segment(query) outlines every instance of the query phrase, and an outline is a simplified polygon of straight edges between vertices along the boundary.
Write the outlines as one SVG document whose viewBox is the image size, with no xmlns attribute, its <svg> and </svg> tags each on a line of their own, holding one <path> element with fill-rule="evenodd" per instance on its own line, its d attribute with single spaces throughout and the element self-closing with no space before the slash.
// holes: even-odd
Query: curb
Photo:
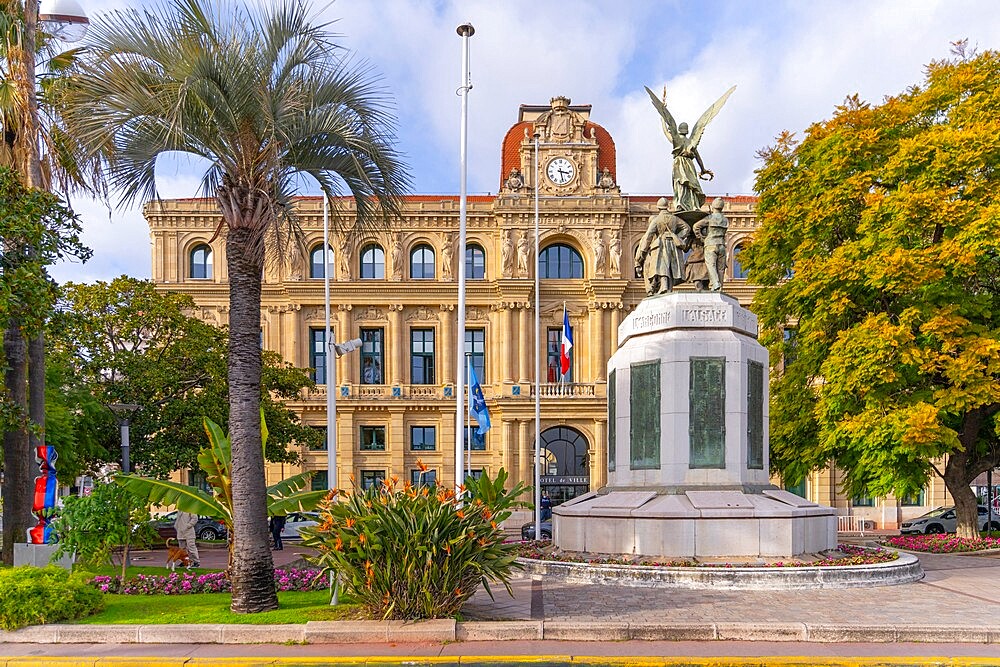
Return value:
<svg viewBox="0 0 1000 667">
<path fill-rule="evenodd" d="M 995 660 L 975 657 L 829 657 L 789 656 L 763 657 L 615 657 L 558 655 L 500 656 L 465 656 L 319 657 L 302 658 L 280 657 L 211 658 L 103 657 L 32 657 L 0 658 L 0 667 L 20 667 L 43 664 L 47 667 L 222 667 L 293 667 L 302 665 L 340 667 L 411 667 L 423 665 L 438 667 L 525 667 L 545 665 L 568 665 L 582 667 L 873 667 L 963 667 L 995 665 Z"/>
<path fill-rule="evenodd" d="M 830 623 L 697 623 L 533 621 L 456 622 L 453 618 L 423 621 L 316 621 L 298 625 L 78 625 L 58 624 L 26 627 L 12 632 L 0 632 L 0 643 L 76 644 L 264 644 L 287 643 L 323 644 L 344 643 L 450 643 L 454 642 L 559 640 L 589 642 L 614 642 L 630 640 L 657 641 L 755 641 L 770 642 L 959 643 L 1000 644 L 1000 626 L 938 625 L 892 625 L 876 626 Z"/>
</svg>

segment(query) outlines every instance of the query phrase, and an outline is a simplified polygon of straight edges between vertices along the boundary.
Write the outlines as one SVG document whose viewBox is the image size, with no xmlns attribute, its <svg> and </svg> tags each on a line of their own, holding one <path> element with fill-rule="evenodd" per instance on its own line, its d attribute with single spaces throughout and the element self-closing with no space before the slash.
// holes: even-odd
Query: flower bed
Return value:
<svg viewBox="0 0 1000 667">
<path fill-rule="evenodd" d="M 910 551 L 945 554 L 952 553 L 965 553 L 1000 548 L 1000 538 L 987 537 L 983 538 L 960 538 L 953 534 L 947 535 L 923 535 L 891 537 L 884 541 L 886 545 Z"/>
<path fill-rule="evenodd" d="M 123 580 L 119 577 L 103 576 L 95 576 L 90 583 L 104 593 L 131 595 L 175 595 L 205 593 L 231 593 L 231 584 L 224 572 L 218 572 L 199 574 L 174 572 L 169 575 L 139 575 Z M 326 578 L 321 576 L 318 569 L 275 569 L 274 573 L 275 583 L 278 591 L 308 591 L 325 589 L 327 585 Z"/>
<path fill-rule="evenodd" d="M 734 563 L 704 562 L 689 558 L 659 561 L 645 557 L 614 557 L 590 556 L 574 552 L 563 552 L 551 549 L 551 542 L 547 541 L 523 542 L 517 555 L 521 558 L 550 561 L 618 565 L 635 565 L 661 567 L 689 567 L 712 568 L 755 567 L 771 568 L 786 567 L 829 567 L 874 564 L 898 560 L 898 553 L 877 547 L 865 547 L 843 544 L 838 545 L 835 553 L 829 553 L 813 560 L 766 561 L 753 560 Z"/>
</svg>

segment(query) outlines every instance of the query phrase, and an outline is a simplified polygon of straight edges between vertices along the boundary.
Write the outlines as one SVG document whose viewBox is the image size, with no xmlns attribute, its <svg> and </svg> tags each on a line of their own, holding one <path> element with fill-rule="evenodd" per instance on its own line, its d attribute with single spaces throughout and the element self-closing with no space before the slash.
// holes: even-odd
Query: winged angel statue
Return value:
<svg viewBox="0 0 1000 667">
<path fill-rule="evenodd" d="M 718 113 L 737 86 L 733 86 L 700 116 L 689 137 L 687 123 L 682 123 L 678 126 L 665 104 L 665 92 L 663 102 L 647 87 L 645 88 L 662 119 L 664 133 L 672 144 L 673 165 L 672 169 L 675 208 L 680 211 L 691 211 L 700 209 L 706 199 L 698 179 L 711 180 L 714 176 L 713 172 L 706 169 L 697 148 L 701 138 L 707 126 Z"/>
</svg>

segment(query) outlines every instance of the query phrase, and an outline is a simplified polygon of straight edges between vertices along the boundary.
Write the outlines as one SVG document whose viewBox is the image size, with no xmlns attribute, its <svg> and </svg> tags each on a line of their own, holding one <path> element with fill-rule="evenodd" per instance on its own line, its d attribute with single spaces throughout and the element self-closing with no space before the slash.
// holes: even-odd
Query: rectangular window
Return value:
<svg viewBox="0 0 1000 667">
<path fill-rule="evenodd" d="M 361 486 L 362 490 L 367 490 L 371 487 L 381 485 L 386 478 L 385 470 L 361 470 Z"/>
<path fill-rule="evenodd" d="M 660 465 L 661 394 L 660 389 L 660 361 L 632 364 L 630 368 L 631 391 L 630 396 L 630 419 L 631 423 L 630 436 L 631 447 L 630 468 L 634 470 L 647 469 L 658 469 Z"/>
<path fill-rule="evenodd" d="M 410 449 L 413 451 L 434 451 L 436 448 L 436 429 L 432 426 L 411 426 L 410 431 Z"/>
<path fill-rule="evenodd" d="M 360 329 L 360 338 L 362 338 L 360 384 L 378 385 L 384 384 L 384 330 L 380 328 Z"/>
<path fill-rule="evenodd" d="M 794 362 L 797 356 L 798 340 L 797 341 L 798 333 L 797 328 L 785 328 L 783 331 L 783 362 L 786 366 Z"/>
<path fill-rule="evenodd" d="M 478 433 L 478 426 L 473 418 L 470 423 L 463 428 L 464 436 L 463 440 L 466 451 L 486 451 L 486 436 Z"/>
<path fill-rule="evenodd" d="M 418 469 L 411 469 L 410 480 L 414 486 L 426 485 L 427 486 L 436 486 L 436 470 L 431 469 L 424 472 L 422 472 Z"/>
<path fill-rule="evenodd" d="M 797 484 L 786 484 L 784 489 L 803 498 L 807 497 L 806 479 L 803 477 Z"/>
<path fill-rule="evenodd" d="M 466 329 L 465 336 L 466 340 L 465 347 L 465 352 L 468 357 L 480 383 L 485 384 L 485 329 L 479 328 L 474 329 Z"/>
<path fill-rule="evenodd" d="M 477 480 L 481 478 L 483 474 L 483 469 L 472 469 L 467 472 L 465 477 L 475 479 Z"/>
<path fill-rule="evenodd" d="M 561 373 L 561 356 L 562 328 L 549 328 L 547 331 L 547 351 L 546 356 L 547 380 L 549 383 L 566 382 L 573 382 L 573 375 L 572 354 L 569 368 L 564 378 Z"/>
<path fill-rule="evenodd" d="M 411 383 L 425 385 L 434 384 L 434 329 L 411 329 Z"/>
<path fill-rule="evenodd" d="M 616 461 L 616 386 L 615 382 L 616 374 L 616 370 L 612 369 L 609 374 L 607 390 L 608 398 L 608 471 L 615 471 Z"/>
<path fill-rule="evenodd" d="M 310 363 L 312 379 L 318 384 L 326 384 L 326 342 L 324 329 L 320 328 L 310 328 Z"/>
<path fill-rule="evenodd" d="M 901 506 L 923 506 L 925 503 L 925 492 L 922 488 L 918 493 L 904 496 L 900 500 Z"/>
<path fill-rule="evenodd" d="M 874 498 L 865 495 L 851 497 L 851 505 L 855 507 L 874 507 L 875 503 Z"/>
<path fill-rule="evenodd" d="M 327 428 L 324 426 L 310 426 L 314 431 L 321 434 L 322 438 L 322 441 L 316 444 L 310 443 L 309 447 L 310 451 L 325 451 L 327 448 Z"/>
<path fill-rule="evenodd" d="M 359 449 L 362 451 L 385 451 L 386 447 L 385 430 L 385 426 L 360 426 L 360 438 Z"/>
<path fill-rule="evenodd" d="M 691 357 L 689 364 L 690 372 L 689 399 L 689 468 L 725 468 L 725 357 Z"/>
<path fill-rule="evenodd" d="M 748 422 L 747 465 L 748 469 L 763 469 L 764 429 L 764 369 L 763 364 L 753 361 L 748 361 Z"/>
<path fill-rule="evenodd" d="M 209 494 L 213 494 L 214 492 L 207 479 L 207 474 L 203 471 L 189 471 L 189 486 L 195 487 Z"/>
<path fill-rule="evenodd" d="M 314 491 L 324 490 L 328 489 L 328 470 L 320 470 L 312 477 L 311 484 L 311 490 Z"/>
</svg>

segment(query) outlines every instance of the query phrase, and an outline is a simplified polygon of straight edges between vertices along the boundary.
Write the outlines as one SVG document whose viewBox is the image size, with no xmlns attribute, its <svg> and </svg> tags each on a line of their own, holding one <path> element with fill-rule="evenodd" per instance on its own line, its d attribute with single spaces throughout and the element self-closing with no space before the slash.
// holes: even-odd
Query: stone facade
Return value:
<svg viewBox="0 0 1000 667">
<path fill-rule="evenodd" d="M 545 366 L 540 386 L 545 487 L 555 502 L 607 484 L 607 361 L 618 345 L 619 326 L 645 297 L 643 281 L 634 276 L 632 258 L 659 196 L 629 196 L 618 183 L 614 141 L 605 129 L 590 119 L 590 106 L 555 97 L 549 105 L 521 105 L 518 119 L 502 140 L 498 193 L 468 197 L 467 243 L 473 254 L 467 266 L 481 273 L 467 275 L 466 328 L 474 333 L 479 375 L 493 423 L 482 447 L 471 452 L 471 468 L 494 474 L 502 465 L 514 481 L 531 483 L 534 428 L 534 352 L 540 351 Z M 332 202 L 331 317 L 335 340 L 381 336 L 380 375 L 365 378 L 362 355 L 355 351 L 336 360 L 338 487 L 391 475 L 410 480 L 419 459 L 430 466 L 438 483 L 454 483 L 456 327 L 458 262 L 467 258 L 458 247 L 459 199 L 457 195 L 411 195 L 402 203 L 402 216 L 387 229 L 361 234 L 343 234 L 334 221 L 351 219 L 354 204 L 347 199 Z M 222 220 L 212 199 L 176 199 L 151 202 L 144 210 L 152 238 L 152 278 L 161 289 L 191 294 L 197 304 L 196 315 L 216 325 L 228 325 L 228 289 L 223 235 L 214 236 Z M 314 337 L 323 333 L 323 282 L 313 260 L 322 257 L 322 199 L 316 196 L 295 199 L 296 214 L 304 234 L 304 245 L 270 257 L 264 273 L 260 327 L 263 346 L 299 367 L 309 368 L 315 363 Z M 741 276 L 736 255 L 756 227 L 754 196 L 725 197 L 725 214 L 730 221 L 725 293 L 748 307 L 756 289 Z M 534 206 L 536 130 L 540 220 L 539 248 L 546 260 L 540 291 L 542 341 L 534 341 Z M 571 373 L 564 384 L 553 370 L 547 338 L 554 336 L 556 356 L 564 304 L 574 333 Z M 290 404 L 307 425 L 326 425 L 326 381 Z M 846 510 L 849 502 L 835 493 L 836 476 L 824 473 L 808 479 L 804 493 L 812 500 Z M 304 469 L 326 470 L 326 451 L 302 451 L 303 466 L 269 465 L 268 483 Z M 415 379 L 412 353 L 416 340 L 433 348 L 426 360 L 431 373 Z M 891 523 L 914 514 L 891 500 L 877 523 Z M 933 486 L 924 504 L 943 504 L 942 485 Z M 361 439 L 374 431 L 384 436 L 384 449 Z"/>
</svg>

